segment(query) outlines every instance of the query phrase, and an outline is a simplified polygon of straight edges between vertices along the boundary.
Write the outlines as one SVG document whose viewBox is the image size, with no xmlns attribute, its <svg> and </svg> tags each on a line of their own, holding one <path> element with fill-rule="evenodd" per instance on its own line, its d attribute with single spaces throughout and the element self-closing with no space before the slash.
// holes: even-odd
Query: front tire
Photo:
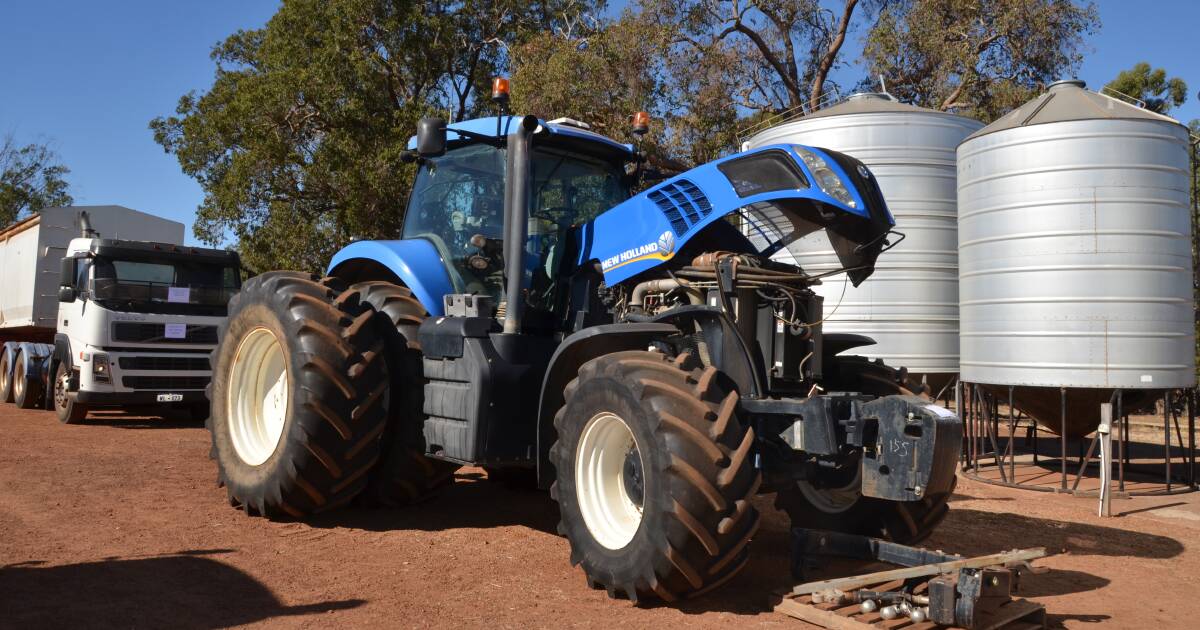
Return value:
<svg viewBox="0 0 1200 630">
<path fill-rule="evenodd" d="M 689 354 L 672 360 L 657 352 L 629 351 L 603 356 L 585 363 L 565 391 L 566 403 L 554 417 L 558 439 L 549 453 L 558 475 L 551 491 L 562 512 L 559 530 L 570 542 L 572 564 L 581 565 L 590 584 L 638 601 L 646 597 L 672 601 L 711 590 L 735 575 L 747 563 L 747 544 L 759 525 L 759 515 L 750 502 L 762 480 L 753 464 L 754 432 L 735 417 L 738 394 L 722 384 L 722 375 L 712 367 L 689 369 Z"/>
<path fill-rule="evenodd" d="M 338 280 L 296 272 L 272 272 L 250 279 L 230 302 L 228 318 L 220 331 L 220 340 L 213 356 L 212 403 L 209 424 L 219 479 L 225 486 L 231 503 L 252 515 L 297 518 L 343 506 L 364 489 L 368 472 L 379 458 L 380 437 L 386 426 L 388 375 L 383 355 L 385 344 L 371 323 L 375 313 L 360 302 L 359 295 Z"/>
<path fill-rule="evenodd" d="M 854 457 L 827 471 L 820 484 L 801 480 L 777 493 L 775 506 L 789 515 L 793 526 L 860 534 L 906 544 L 918 543 L 928 537 L 948 513 L 948 500 L 952 491 L 925 497 L 921 501 L 907 502 L 892 501 L 862 496 L 860 459 Z M 861 356 L 835 357 L 826 373 L 825 390 L 859 392 L 877 396 L 906 395 L 928 398 L 928 387 L 909 378 L 906 370 L 890 368 L 880 360 L 873 361 Z"/>
<path fill-rule="evenodd" d="M 68 394 L 71 372 L 65 361 L 59 361 L 55 371 L 53 392 L 55 413 L 60 422 L 64 424 L 75 424 L 80 422 L 88 415 L 86 406 L 71 400 Z"/>
</svg>

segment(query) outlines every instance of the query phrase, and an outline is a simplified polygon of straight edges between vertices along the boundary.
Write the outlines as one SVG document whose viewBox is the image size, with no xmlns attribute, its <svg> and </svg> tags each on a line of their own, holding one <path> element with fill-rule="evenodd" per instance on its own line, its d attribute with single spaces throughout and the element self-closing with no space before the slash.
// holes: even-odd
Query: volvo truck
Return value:
<svg viewBox="0 0 1200 630">
<path fill-rule="evenodd" d="M 113 408 L 169 414 L 183 413 L 200 420 L 209 414 L 205 391 L 210 379 L 209 354 L 217 342 L 217 327 L 225 318 L 228 299 L 240 286 L 240 262 L 235 252 L 183 245 L 183 224 L 119 206 L 49 208 L 0 231 L 0 401 L 24 407 L 53 409 L 62 423 L 79 422 L 93 408 Z"/>
</svg>

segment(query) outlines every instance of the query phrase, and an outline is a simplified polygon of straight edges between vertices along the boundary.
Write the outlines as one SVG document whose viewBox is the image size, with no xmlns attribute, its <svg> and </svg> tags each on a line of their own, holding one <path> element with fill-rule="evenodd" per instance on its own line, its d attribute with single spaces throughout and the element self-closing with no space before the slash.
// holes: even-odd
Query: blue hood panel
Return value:
<svg viewBox="0 0 1200 630">
<path fill-rule="evenodd" d="M 873 220 L 868 205 L 845 171 L 829 154 L 817 148 L 804 147 L 822 156 L 841 180 L 855 201 L 854 207 L 839 202 L 815 185 L 816 180 L 792 145 L 770 145 L 704 164 L 663 182 L 622 203 L 578 228 L 579 265 L 594 259 L 600 261 L 607 285 L 616 284 L 671 259 L 686 242 L 708 226 L 747 206 L 764 202 L 800 202 L 813 203 L 869 221 Z M 808 187 L 773 191 L 741 197 L 719 167 L 723 163 L 768 151 L 784 151 L 812 184 Z M 882 211 L 889 226 L 895 223 L 884 207 Z"/>
</svg>

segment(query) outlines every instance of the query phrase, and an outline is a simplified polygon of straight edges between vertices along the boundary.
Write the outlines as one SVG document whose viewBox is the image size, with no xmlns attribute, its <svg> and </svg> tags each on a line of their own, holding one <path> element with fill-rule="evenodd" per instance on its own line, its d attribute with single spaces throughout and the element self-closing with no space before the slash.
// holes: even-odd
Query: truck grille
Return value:
<svg viewBox="0 0 1200 630">
<path fill-rule="evenodd" d="M 185 338 L 181 339 L 169 339 L 165 337 L 165 326 L 161 323 L 129 322 L 114 322 L 113 327 L 113 339 L 116 341 L 142 343 L 182 343 L 213 344 L 217 343 L 217 327 L 210 325 L 187 325 Z"/>
<path fill-rule="evenodd" d="M 122 369 L 142 370 L 207 371 L 211 369 L 208 356 L 194 357 L 152 356 L 136 356 L 134 357 L 120 357 L 118 363 Z"/>
<path fill-rule="evenodd" d="M 649 199 L 655 203 L 667 218 L 677 236 L 681 236 L 704 217 L 712 212 L 712 206 L 706 196 L 694 183 L 686 179 L 679 179 L 652 192 L 648 195 Z"/>
<path fill-rule="evenodd" d="M 134 389 L 147 390 L 200 390 L 205 388 L 210 381 L 210 377 L 206 376 L 122 376 L 122 382 L 123 386 Z"/>
</svg>

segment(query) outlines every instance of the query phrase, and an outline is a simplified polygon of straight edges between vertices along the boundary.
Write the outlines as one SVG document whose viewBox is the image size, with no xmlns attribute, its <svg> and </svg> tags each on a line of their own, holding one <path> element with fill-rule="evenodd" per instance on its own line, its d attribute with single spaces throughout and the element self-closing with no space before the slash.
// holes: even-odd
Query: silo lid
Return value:
<svg viewBox="0 0 1200 630">
<path fill-rule="evenodd" d="M 915 106 L 900 102 L 888 93 L 867 92 L 854 94 L 837 104 L 803 116 L 803 119 L 856 114 L 891 112 L 954 115 L 949 113 Z"/>
<path fill-rule="evenodd" d="M 1084 80 L 1059 80 L 1049 85 L 1044 93 L 1017 108 L 974 133 L 965 140 L 1012 128 L 1065 121 L 1108 119 L 1142 119 L 1181 124 L 1170 117 L 1153 112 L 1113 97 L 1086 89 Z"/>
</svg>

